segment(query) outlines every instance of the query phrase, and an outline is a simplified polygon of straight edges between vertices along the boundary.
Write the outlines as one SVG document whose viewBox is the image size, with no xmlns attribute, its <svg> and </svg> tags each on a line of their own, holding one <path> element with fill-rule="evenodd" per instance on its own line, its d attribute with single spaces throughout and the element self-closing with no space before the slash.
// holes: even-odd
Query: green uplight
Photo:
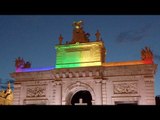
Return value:
<svg viewBox="0 0 160 120">
<path fill-rule="evenodd" d="M 79 43 L 73 44 L 61 45 L 57 45 L 56 48 L 56 68 L 69 68 L 78 67 L 95 66 L 101 66 L 102 64 L 102 57 L 101 52 L 103 47 L 104 47 L 102 42 L 89 42 L 87 43 Z"/>
</svg>

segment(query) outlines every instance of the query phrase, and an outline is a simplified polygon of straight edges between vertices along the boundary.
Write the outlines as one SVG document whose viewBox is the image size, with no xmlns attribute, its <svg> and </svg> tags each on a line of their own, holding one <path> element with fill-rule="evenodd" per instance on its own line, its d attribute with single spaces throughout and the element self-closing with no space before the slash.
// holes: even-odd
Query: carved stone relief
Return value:
<svg viewBox="0 0 160 120">
<path fill-rule="evenodd" d="M 138 93 L 137 88 L 137 83 L 118 83 L 113 85 L 114 90 L 114 94 L 134 94 Z"/>
<path fill-rule="evenodd" d="M 46 89 L 45 86 L 36 86 L 32 87 L 28 87 L 27 89 L 27 93 L 26 96 L 29 97 L 45 97 L 45 93 Z"/>
</svg>

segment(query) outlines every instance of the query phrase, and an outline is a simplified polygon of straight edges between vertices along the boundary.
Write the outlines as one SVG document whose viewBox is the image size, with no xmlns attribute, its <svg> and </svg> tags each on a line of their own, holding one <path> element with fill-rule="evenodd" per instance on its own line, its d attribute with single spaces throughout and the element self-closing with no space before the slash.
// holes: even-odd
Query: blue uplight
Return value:
<svg viewBox="0 0 160 120">
<path fill-rule="evenodd" d="M 42 71 L 53 70 L 55 68 L 53 67 L 50 67 L 46 68 L 26 68 L 22 69 L 19 71 L 17 72 L 31 72 Z"/>
</svg>

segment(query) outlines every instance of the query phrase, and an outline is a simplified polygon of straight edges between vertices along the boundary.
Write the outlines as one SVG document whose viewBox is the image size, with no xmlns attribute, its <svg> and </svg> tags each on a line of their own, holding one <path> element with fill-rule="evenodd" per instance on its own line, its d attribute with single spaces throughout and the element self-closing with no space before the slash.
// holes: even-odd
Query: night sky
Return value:
<svg viewBox="0 0 160 120">
<path fill-rule="evenodd" d="M 160 15 L 0 15 L 0 78 L 1 82 L 5 84 L 9 80 L 11 81 L 12 79 L 9 74 L 15 71 L 15 59 L 18 57 L 23 57 L 25 61 L 30 61 L 32 64 L 32 68 L 41 68 L 54 67 L 56 58 L 56 52 L 54 47 L 59 43 L 58 38 L 61 33 L 63 37 L 63 43 L 66 43 L 66 41 L 71 41 L 72 37 L 72 32 L 73 28 L 72 23 L 75 21 L 83 20 L 84 24 L 84 31 L 90 33 L 89 41 L 95 41 L 96 37 L 95 36 L 96 31 L 99 30 L 99 31 L 107 49 L 106 62 L 110 62 L 136 60 L 141 60 L 141 50 L 146 46 L 150 47 L 150 48 L 154 54 L 154 62 L 159 65 L 160 61 Z M 158 66 L 156 75 L 155 76 L 155 95 L 160 95 L 160 66 Z"/>
</svg>

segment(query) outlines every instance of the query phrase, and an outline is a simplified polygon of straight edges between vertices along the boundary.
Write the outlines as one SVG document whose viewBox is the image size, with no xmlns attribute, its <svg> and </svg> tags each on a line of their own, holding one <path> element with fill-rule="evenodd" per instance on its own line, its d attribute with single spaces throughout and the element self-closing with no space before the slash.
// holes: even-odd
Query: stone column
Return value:
<svg viewBox="0 0 160 120">
<path fill-rule="evenodd" d="M 56 89 L 55 102 L 56 105 L 61 105 L 62 103 L 62 88 L 61 81 L 56 81 Z"/>
<path fill-rule="evenodd" d="M 96 97 L 95 101 L 95 105 L 102 105 L 102 85 L 101 80 L 97 80 L 96 78 L 95 83 L 96 86 L 95 91 Z"/>
</svg>

